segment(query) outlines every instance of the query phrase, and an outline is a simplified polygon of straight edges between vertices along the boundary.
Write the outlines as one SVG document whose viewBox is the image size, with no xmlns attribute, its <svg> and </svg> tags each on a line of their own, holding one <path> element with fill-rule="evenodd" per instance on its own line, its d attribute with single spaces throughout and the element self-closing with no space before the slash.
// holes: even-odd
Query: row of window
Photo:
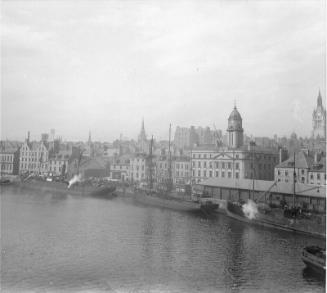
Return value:
<svg viewBox="0 0 327 293">
<path fill-rule="evenodd" d="M 1 170 L 5 170 L 8 171 L 13 170 L 13 165 L 11 164 L 1 164 L 0 166 L 2 167 L 0 168 Z"/>
<path fill-rule="evenodd" d="M 183 176 L 188 177 L 189 175 L 189 173 L 187 172 L 180 171 L 182 172 L 176 171 L 176 177 L 185 177 Z"/>
<path fill-rule="evenodd" d="M 221 175 L 221 178 L 232 178 L 232 172 L 228 172 L 222 171 L 221 172 L 217 171 L 213 171 L 209 170 L 207 173 L 207 170 L 203 170 L 202 175 L 202 176 L 201 175 L 201 170 L 198 170 L 197 175 L 197 177 L 205 177 L 209 178 L 212 177 L 220 177 Z M 240 178 L 239 176 L 239 172 L 235 172 L 235 178 Z M 194 178 L 196 175 L 196 173 L 194 169 L 192 173 L 193 175 Z"/>
<path fill-rule="evenodd" d="M 267 159 L 272 161 L 276 163 L 277 159 L 277 157 L 276 156 L 268 155 L 264 155 L 256 154 L 256 156 L 257 160 L 264 159 L 264 160 Z M 194 154 L 193 152 L 192 157 L 193 159 L 197 158 L 199 159 L 204 158 L 202 159 L 213 158 L 214 156 L 214 154 Z M 235 159 L 239 159 L 239 154 L 236 154 L 235 157 Z"/>
<path fill-rule="evenodd" d="M 212 169 L 214 165 L 215 169 L 223 168 L 221 169 L 232 169 L 232 162 L 211 162 L 211 161 L 207 163 L 206 161 L 202 162 L 201 161 L 197 161 L 197 167 L 200 168 L 203 166 L 203 168 L 207 168 L 208 167 Z M 238 164 L 240 163 L 235 163 L 235 169 L 239 170 L 240 165 Z M 194 160 L 192 163 L 192 167 L 194 168 L 196 167 L 196 163 Z"/>
<path fill-rule="evenodd" d="M 213 156 L 213 154 L 208 154 L 208 157 L 207 154 L 194 154 L 193 152 L 192 158 L 200 158 L 198 159 L 204 158 L 202 159 L 212 158 Z M 237 153 L 235 156 L 236 160 L 237 158 L 238 160 L 239 156 Z"/>
<path fill-rule="evenodd" d="M 13 155 L 1 155 L 0 158 L 0 162 L 13 162 Z"/>
</svg>

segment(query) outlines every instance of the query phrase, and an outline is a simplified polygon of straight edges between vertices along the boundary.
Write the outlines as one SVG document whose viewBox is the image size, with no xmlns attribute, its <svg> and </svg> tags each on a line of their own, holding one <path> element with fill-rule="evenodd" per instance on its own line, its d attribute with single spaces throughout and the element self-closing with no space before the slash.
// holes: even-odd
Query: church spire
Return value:
<svg viewBox="0 0 327 293">
<path fill-rule="evenodd" d="M 91 143 L 91 131 L 89 131 L 89 134 L 88 143 Z"/>
<path fill-rule="evenodd" d="M 319 90 L 317 101 L 317 106 L 322 106 L 322 99 L 320 89 Z"/>
</svg>

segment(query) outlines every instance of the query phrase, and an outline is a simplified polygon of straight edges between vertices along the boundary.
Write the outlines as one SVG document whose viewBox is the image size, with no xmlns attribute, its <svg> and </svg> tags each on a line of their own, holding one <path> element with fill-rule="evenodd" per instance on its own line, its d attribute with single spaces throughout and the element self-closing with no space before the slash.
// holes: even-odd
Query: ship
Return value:
<svg viewBox="0 0 327 293">
<path fill-rule="evenodd" d="M 302 259 L 303 261 L 309 269 L 311 269 L 317 273 L 325 275 L 326 271 L 326 252 L 325 248 L 323 248 L 316 246 L 308 246 L 304 248 L 303 247 L 302 255 Z"/>
<path fill-rule="evenodd" d="M 158 184 L 154 187 L 153 178 L 153 164 L 152 160 L 153 146 L 153 136 L 150 142 L 149 150 L 149 154 L 147 158 L 147 162 L 148 166 L 149 174 L 146 186 L 144 187 L 136 187 L 132 192 L 134 200 L 145 205 L 149 205 L 158 207 L 171 209 L 180 211 L 191 212 L 197 212 L 201 211 L 206 214 L 213 211 L 213 210 L 218 209 L 219 205 L 215 203 L 208 201 L 202 201 L 201 199 L 192 197 L 192 193 L 182 195 L 174 190 L 173 181 L 172 179 L 171 154 L 170 144 L 171 140 L 171 124 L 169 129 L 168 160 L 168 177 L 162 184 Z"/>
<path fill-rule="evenodd" d="M 325 223 L 318 224 L 316 218 L 304 213 L 302 213 L 300 209 L 295 207 L 295 163 L 294 165 L 293 201 L 293 205 L 291 208 L 285 207 L 283 208 L 271 209 L 266 203 L 258 204 L 251 200 L 246 203 L 242 202 L 233 202 L 227 199 L 226 206 L 226 213 L 228 216 L 237 220 L 251 224 L 267 227 L 292 232 L 300 233 L 319 238 L 326 238 L 326 227 Z M 274 182 L 270 188 L 274 186 L 276 182 Z M 262 195 L 264 195 L 271 189 L 269 189 Z M 295 156 L 293 161 L 295 162 Z"/>
<path fill-rule="evenodd" d="M 116 192 L 116 187 L 110 183 L 104 182 L 93 182 L 89 180 L 80 181 L 75 183 L 70 186 L 68 181 L 55 181 L 36 179 L 34 178 L 14 183 L 14 187 L 15 186 L 21 189 L 32 190 L 37 190 L 43 192 L 51 192 L 65 194 L 96 197 L 100 197 L 109 199 L 113 198 L 117 196 Z"/>
</svg>

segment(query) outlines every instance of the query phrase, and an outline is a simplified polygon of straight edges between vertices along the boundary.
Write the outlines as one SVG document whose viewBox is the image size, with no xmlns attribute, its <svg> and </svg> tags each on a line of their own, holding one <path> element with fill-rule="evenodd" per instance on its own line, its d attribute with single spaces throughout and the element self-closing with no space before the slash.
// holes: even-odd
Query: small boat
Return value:
<svg viewBox="0 0 327 293">
<path fill-rule="evenodd" d="M 200 208 L 203 212 L 207 213 L 211 213 L 217 211 L 219 208 L 219 204 L 214 202 L 210 200 L 206 200 L 204 201 L 200 201 Z"/>
<path fill-rule="evenodd" d="M 1 179 L 0 180 L 0 185 L 8 185 L 13 184 L 11 183 L 13 182 L 8 179 L 3 178 Z"/>
<path fill-rule="evenodd" d="M 326 250 L 317 246 L 308 246 L 303 249 L 302 255 L 302 259 L 303 261 L 307 266 L 307 267 L 319 273 L 325 274 L 326 268 Z"/>
</svg>

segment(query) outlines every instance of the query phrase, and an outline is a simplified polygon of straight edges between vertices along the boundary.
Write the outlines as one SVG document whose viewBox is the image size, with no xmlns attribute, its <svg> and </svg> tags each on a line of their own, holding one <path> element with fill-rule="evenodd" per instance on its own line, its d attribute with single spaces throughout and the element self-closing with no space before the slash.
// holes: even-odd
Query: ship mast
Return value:
<svg viewBox="0 0 327 293">
<path fill-rule="evenodd" d="M 171 140 L 171 125 L 170 123 L 169 132 L 169 140 L 168 151 L 169 155 L 168 168 L 168 191 L 171 191 L 172 187 L 172 176 L 171 159 L 171 146 L 170 148 Z"/>
<path fill-rule="evenodd" d="M 295 150 L 294 153 L 294 157 L 293 172 L 293 208 L 295 208 L 295 190 L 296 178 L 295 163 Z"/>
<path fill-rule="evenodd" d="M 152 157 L 153 141 L 153 134 L 150 142 L 149 159 L 149 186 L 151 190 L 153 187 L 153 176 L 152 171 L 153 173 L 152 162 Z"/>
</svg>

